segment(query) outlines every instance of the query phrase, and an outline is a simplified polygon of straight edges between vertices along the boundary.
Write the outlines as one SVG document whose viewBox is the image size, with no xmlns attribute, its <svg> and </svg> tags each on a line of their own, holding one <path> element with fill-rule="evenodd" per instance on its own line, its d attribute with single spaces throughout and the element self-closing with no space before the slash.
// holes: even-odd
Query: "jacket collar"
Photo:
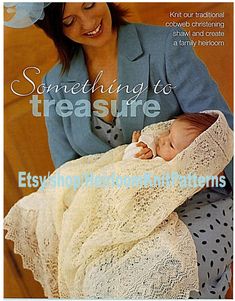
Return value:
<svg viewBox="0 0 235 301">
<path fill-rule="evenodd" d="M 139 57 L 143 54 L 143 50 L 139 39 L 135 24 L 128 23 L 125 25 L 121 25 L 118 31 L 118 45 L 119 55 L 125 57 L 130 61 L 133 61 Z M 83 70 L 83 72 L 86 68 L 85 63 L 85 59 L 82 47 L 80 47 L 78 53 L 73 59 L 71 63 L 71 66 L 68 72 L 69 73 L 65 73 L 66 79 L 62 78 L 62 82 L 65 81 L 76 81 L 81 80 L 81 74 L 78 70 Z M 84 78 L 84 74 L 83 73 L 82 78 Z M 135 45 L 135 47 L 132 46 Z"/>
<path fill-rule="evenodd" d="M 131 61 L 133 61 L 139 57 L 143 54 L 143 50 L 138 36 L 135 24 L 127 23 L 126 25 L 120 26 L 118 34 L 118 43 L 119 51 L 120 55 L 124 56 Z"/>
<path fill-rule="evenodd" d="M 117 108 L 119 113 L 122 109 L 122 101 L 124 102 L 134 96 L 133 88 L 138 84 L 142 82 L 144 87 L 148 87 L 149 73 L 149 54 L 143 51 L 137 32 L 135 24 L 128 24 L 120 27 L 118 35 L 118 83 L 125 86 L 129 87 L 132 92 L 129 92 L 123 89 L 118 93 Z M 90 118 L 86 117 L 81 117 L 77 118 L 74 114 L 70 117 L 71 121 L 72 131 L 74 140 L 86 154 L 91 154 L 95 152 L 103 152 L 111 148 L 110 146 L 97 137 L 92 131 L 91 127 Z M 61 85 L 73 86 L 77 82 L 83 85 L 88 79 L 88 74 L 83 51 L 81 47 L 77 56 L 71 63 L 71 67 L 66 77 L 66 73 L 61 81 Z M 128 144 L 131 140 L 131 135 L 134 130 L 141 130 L 144 125 L 144 120 L 143 105 L 137 107 L 136 116 L 131 116 L 131 110 L 132 106 L 128 105 L 125 117 L 123 114 L 120 118 L 124 140 Z M 82 91 L 76 94 L 69 93 L 66 97 L 75 103 L 79 99 L 85 99 L 90 100 L 90 94 L 88 93 L 84 94 Z M 148 89 L 145 90 L 140 97 L 142 104 L 147 100 Z M 84 141 L 92 141 L 92 143 L 84 143 Z"/>
</svg>

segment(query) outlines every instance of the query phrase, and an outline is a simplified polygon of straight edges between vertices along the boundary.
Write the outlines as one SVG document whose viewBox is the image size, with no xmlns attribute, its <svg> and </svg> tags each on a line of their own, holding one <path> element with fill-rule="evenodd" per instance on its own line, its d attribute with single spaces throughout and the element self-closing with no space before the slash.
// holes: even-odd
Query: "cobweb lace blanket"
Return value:
<svg viewBox="0 0 235 301">
<path fill-rule="evenodd" d="M 6 237 L 14 241 L 15 252 L 22 256 L 24 267 L 32 270 L 34 277 L 42 284 L 46 296 L 50 298 L 139 298 L 144 299 L 188 298 L 191 290 L 198 290 L 198 277 L 195 245 L 187 228 L 174 211 L 178 206 L 202 188 L 198 187 L 181 187 L 179 181 L 169 186 L 133 186 L 127 187 L 118 185 L 101 187 L 90 186 L 83 182 L 77 189 L 62 187 L 53 187 L 53 175 L 73 178 L 88 172 L 95 176 L 110 176 L 114 173 L 121 177 L 138 177 L 146 173 L 156 175 L 176 172 L 185 177 L 190 173 L 202 176 L 214 176 L 221 172 L 232 158 L 232 134 L 223 115 L 218 110 L 209 113 L 218 115 L 218 119 L 207 131 L 202 134 L 184 151 L 169 162 L 161 160 L 135 160 L 121 161 L 126 146 L 121 146 L 106 153 L 88 156 L 66 163 L 54 172 L 48 180 L 45 188 L 23 198 L 12 207 L 4 221 L 4 228 L 8 231 Z M 172 121 L 146 127 L 145 132 L 158 135 L 168 128 Z"/>
</svg>

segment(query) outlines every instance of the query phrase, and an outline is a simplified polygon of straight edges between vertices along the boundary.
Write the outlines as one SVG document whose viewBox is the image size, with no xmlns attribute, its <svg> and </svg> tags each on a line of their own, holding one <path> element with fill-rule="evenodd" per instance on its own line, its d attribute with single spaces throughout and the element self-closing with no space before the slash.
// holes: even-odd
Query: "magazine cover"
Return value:
<svg viewBox="0 0 235 301">
<path fill-rule="evenodd" d="M 204 2 L 146 2 L 12 2 L 4 4 L 4 235 L 4 298 L 128 299 L 219 299 L 232 298 L 233 228 L 233 164 L 233 3 Z"/>
</svg>

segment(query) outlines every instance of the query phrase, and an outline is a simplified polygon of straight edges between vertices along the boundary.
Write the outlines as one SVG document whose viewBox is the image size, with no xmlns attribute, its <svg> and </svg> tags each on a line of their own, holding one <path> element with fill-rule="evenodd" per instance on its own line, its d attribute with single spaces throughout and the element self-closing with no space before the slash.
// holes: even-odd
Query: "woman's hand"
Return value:
<svg viewBox="0 0 235 301">
<path fill-rule="evenodd" d="M 152 150 L 148 148 L 146 144 L 142 142 L 139 142 L 135 145 L 138 147 L 142 147 L 142 150 L 138 152 L 135 156 L 136 158 L 143 159 L 151 159 L 153 156 Z"/>
</svg>

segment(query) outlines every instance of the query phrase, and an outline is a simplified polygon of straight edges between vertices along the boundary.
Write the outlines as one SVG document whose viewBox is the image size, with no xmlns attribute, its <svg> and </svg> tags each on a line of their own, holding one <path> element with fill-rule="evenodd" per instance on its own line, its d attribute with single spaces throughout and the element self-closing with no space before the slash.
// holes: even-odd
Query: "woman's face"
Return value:
<svg viewBox="0 0 235 301">
<path fill-rule="evenodd" d="M 101 47 L 111 39 L 112 35 L 112 23 L 111 14 L 109 9 L 107 3 L 84 2 L 76 3 L 71 3 L 67 2 L 65 6 L 63 17 L 63 30 L 65 35 L 70 39 L 85 46 Z"/>
</svg>

